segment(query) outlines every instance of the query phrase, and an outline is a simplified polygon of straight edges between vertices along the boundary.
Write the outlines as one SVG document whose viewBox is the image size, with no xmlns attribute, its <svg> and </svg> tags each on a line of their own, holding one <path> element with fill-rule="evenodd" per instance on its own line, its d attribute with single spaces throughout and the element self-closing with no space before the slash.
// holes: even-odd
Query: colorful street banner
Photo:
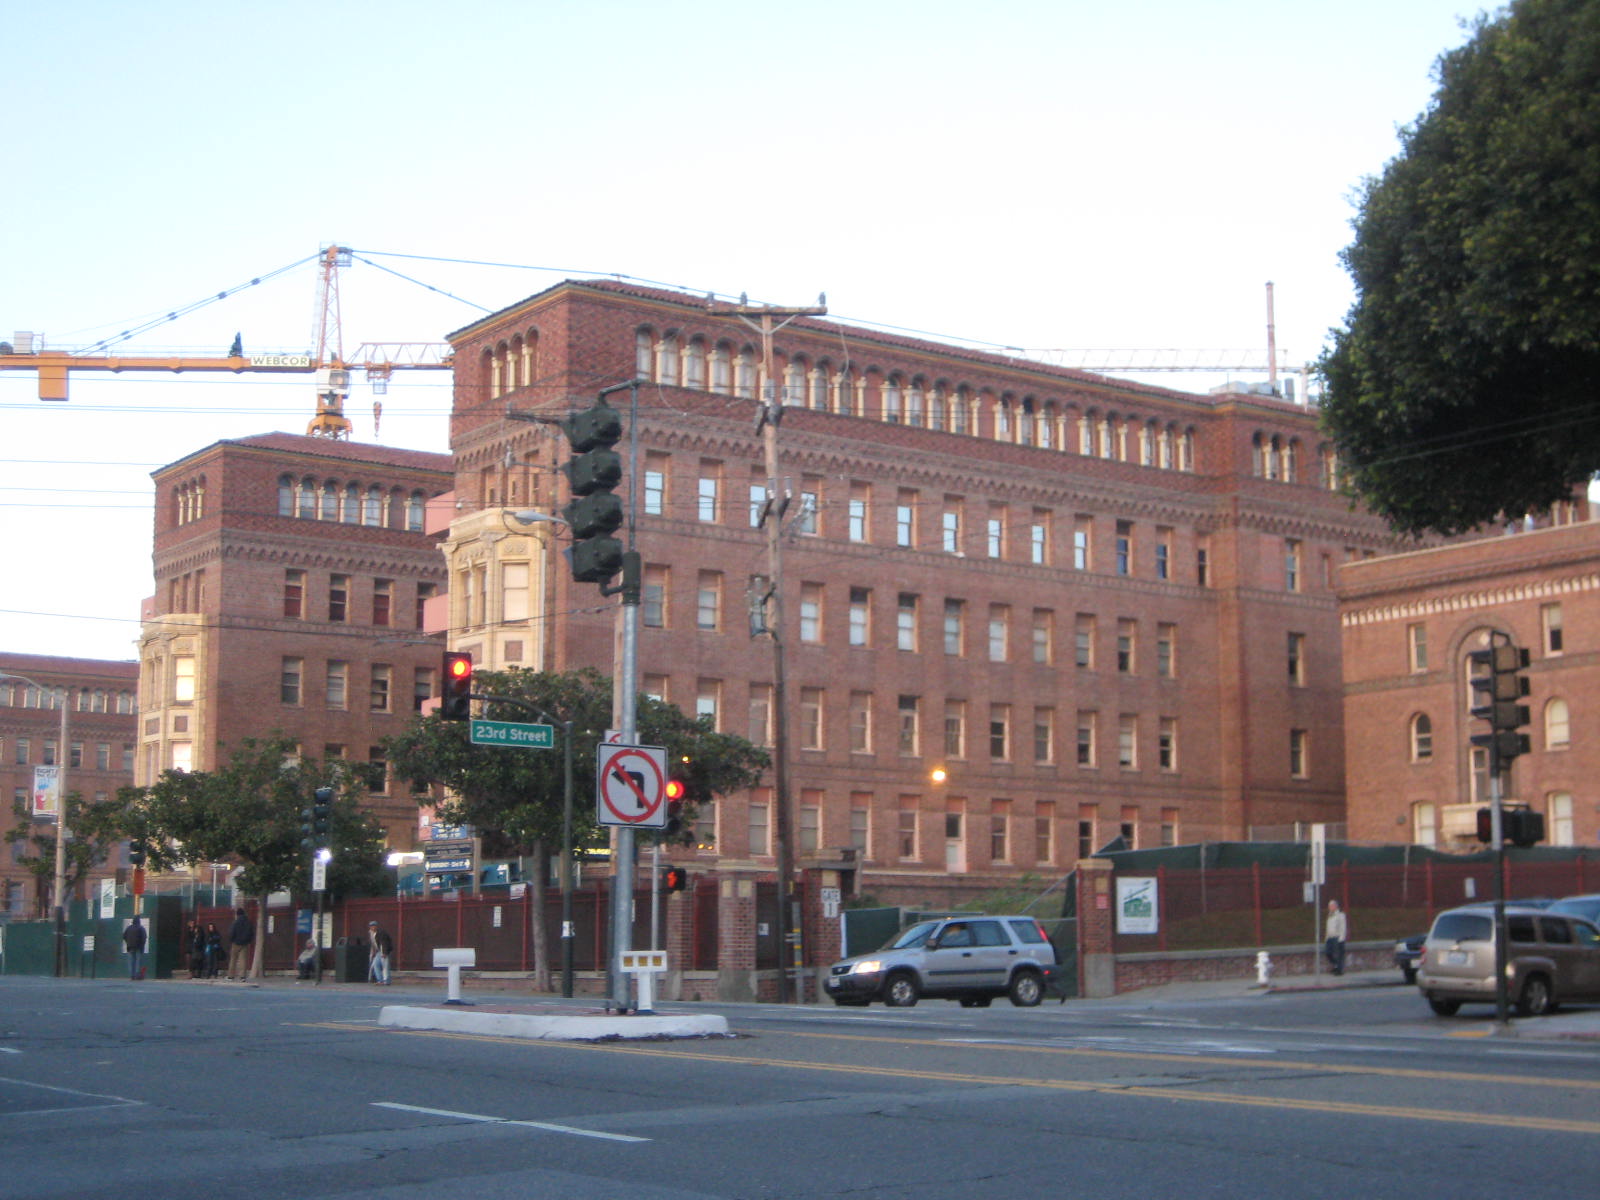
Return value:
<svg viewBox="0 0 1600 1200">
<path fill-rule="evenodd" d="M 32 819 L 36 821 L 56 821 L 60 810 L 60 766 L 34 766 L 34 774 L 31 807 Z"/>
</svg>

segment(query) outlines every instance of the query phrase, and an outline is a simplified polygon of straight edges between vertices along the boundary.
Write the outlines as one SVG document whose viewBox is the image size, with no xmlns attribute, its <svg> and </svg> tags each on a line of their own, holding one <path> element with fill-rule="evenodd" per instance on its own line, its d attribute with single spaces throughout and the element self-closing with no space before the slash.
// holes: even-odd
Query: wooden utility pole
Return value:
<svg viewBox="0 0 1600 1200">
<path fill-rule="evenodd" d="M 736 305 L 707 304 L 711 314 L 736 318 L 761 336 L 763 387 L 756 427 L 763 435 L 766 485 L 760 520 L 766 534 L 769 572 L 765 602 L 765 631 L 772 640 L 774 677 L 772 695 L 774 848 L 779 937 L 778 1002 L 803 1001 L 804 991 L 799 974 L 803 961 L 800 926 L 791 910 L 794 863 L 788 772 L 788 714 L 784 651 L 785 635 L 782 562 L 782 523 L 789 497 L 780 476 L 778 435 L 785 399 L 774 375 L 773 335 L 799 316 L 826 315 L 827 309 L 820 295 L 818 305 L 792 308 L 740 303 Z M 791 991 L 790 971 L 795 970 L 796 987 Z"/>
</svg>

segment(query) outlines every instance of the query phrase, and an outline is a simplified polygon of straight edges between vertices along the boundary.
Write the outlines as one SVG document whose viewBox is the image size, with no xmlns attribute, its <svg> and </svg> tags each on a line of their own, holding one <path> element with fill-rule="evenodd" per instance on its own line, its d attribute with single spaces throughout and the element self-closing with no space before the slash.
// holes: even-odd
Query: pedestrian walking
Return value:
<svg viewBox="0 0 1600 1200">
<path fill-rule="evenodd" d="M 1344 971 L 1348 930 L 1347 918 L 1337 900 L 1328 900 L 1324 952 L 1335 976 L 1341 976 Z"/>
<path fill-rule="evenodd" d="M 238 907 L 228 937 L 228 956 L 227 979 L 244 981 L 249 972 L 249 951 L 255 939 L 255 929 L 244 908 Z"/>
<path fill-rule="evenodd" d="M 389 985 L 390 960 L 395 948 L 391 936 L 375 920 L 369 922 L 369 981 L 384 985 Z"/>
<path fill-rule="evenodd" d="M 130 980 L 142 980 L 144 973 L 144 960 L 148 934 L 139 916 L 135 915 L 128 926 L 124 929 L 122 936 L 129 959 Z"/>
</svg>

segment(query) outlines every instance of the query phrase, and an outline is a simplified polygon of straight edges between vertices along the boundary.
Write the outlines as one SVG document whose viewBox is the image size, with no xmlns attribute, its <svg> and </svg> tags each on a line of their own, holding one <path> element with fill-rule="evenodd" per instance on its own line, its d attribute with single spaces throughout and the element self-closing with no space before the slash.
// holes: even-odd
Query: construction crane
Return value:
<svg viewBox="0 0 1600 1200">
<path fill-rule="evenodd" d="M 0 370 L 23 370 L 36 372 L 40 401 L 68 401 L 69 374 L 83 371 L 120 372 L 137 371 L 315 374 L 316 409 L 306 433 L 341 441 L 350 437 L 351 425 L 343 410 L 353 371 L 363 371 L 376 394 L 383 394 L 393 370 L 450 370 L 453 350 L 448 343 L 362 343 L 348 358 L 343 352 L 339 296 L 339 270 L 351 264 L 351 250 L 331 244 L 318 253 L 320 274 L 311 352 L 245 354 L 237 340 L 227 356 L 173 355 L 121 355 L 103 351 L 104 342 L 87 350 L 47 348 L 30 333 L 17 333 L 14 342 L 0 342 Z"/>
</svg>

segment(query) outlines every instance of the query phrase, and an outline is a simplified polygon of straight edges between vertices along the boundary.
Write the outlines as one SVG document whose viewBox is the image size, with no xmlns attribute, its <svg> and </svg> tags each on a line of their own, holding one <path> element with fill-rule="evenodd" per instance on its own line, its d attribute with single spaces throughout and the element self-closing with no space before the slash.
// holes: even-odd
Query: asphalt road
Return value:
<svg viewBox="0 0 1600 1200">
<path fill-rule="evenodd" d="M 281 1198 L 649 1200 L 869 1198 L 1269 1196 L 1572 1197 L 1587 1193 L 1600 1143 L 1600 1044 L 1482 1036 L 1482 1021 L 1439 1021 L 1404 987 L 1283 995 L 968 1009 L 927 1001 L 913 1010 L 692 1006 L 726 1013 L 739 1036 L 729 1039 L 567 1045 L 383 1029 L 374 1024 L 382 1003 L 437 1002 L 442 990 L 0 978 L 0 1194 L 8 1198 Z"/>
</svg>

